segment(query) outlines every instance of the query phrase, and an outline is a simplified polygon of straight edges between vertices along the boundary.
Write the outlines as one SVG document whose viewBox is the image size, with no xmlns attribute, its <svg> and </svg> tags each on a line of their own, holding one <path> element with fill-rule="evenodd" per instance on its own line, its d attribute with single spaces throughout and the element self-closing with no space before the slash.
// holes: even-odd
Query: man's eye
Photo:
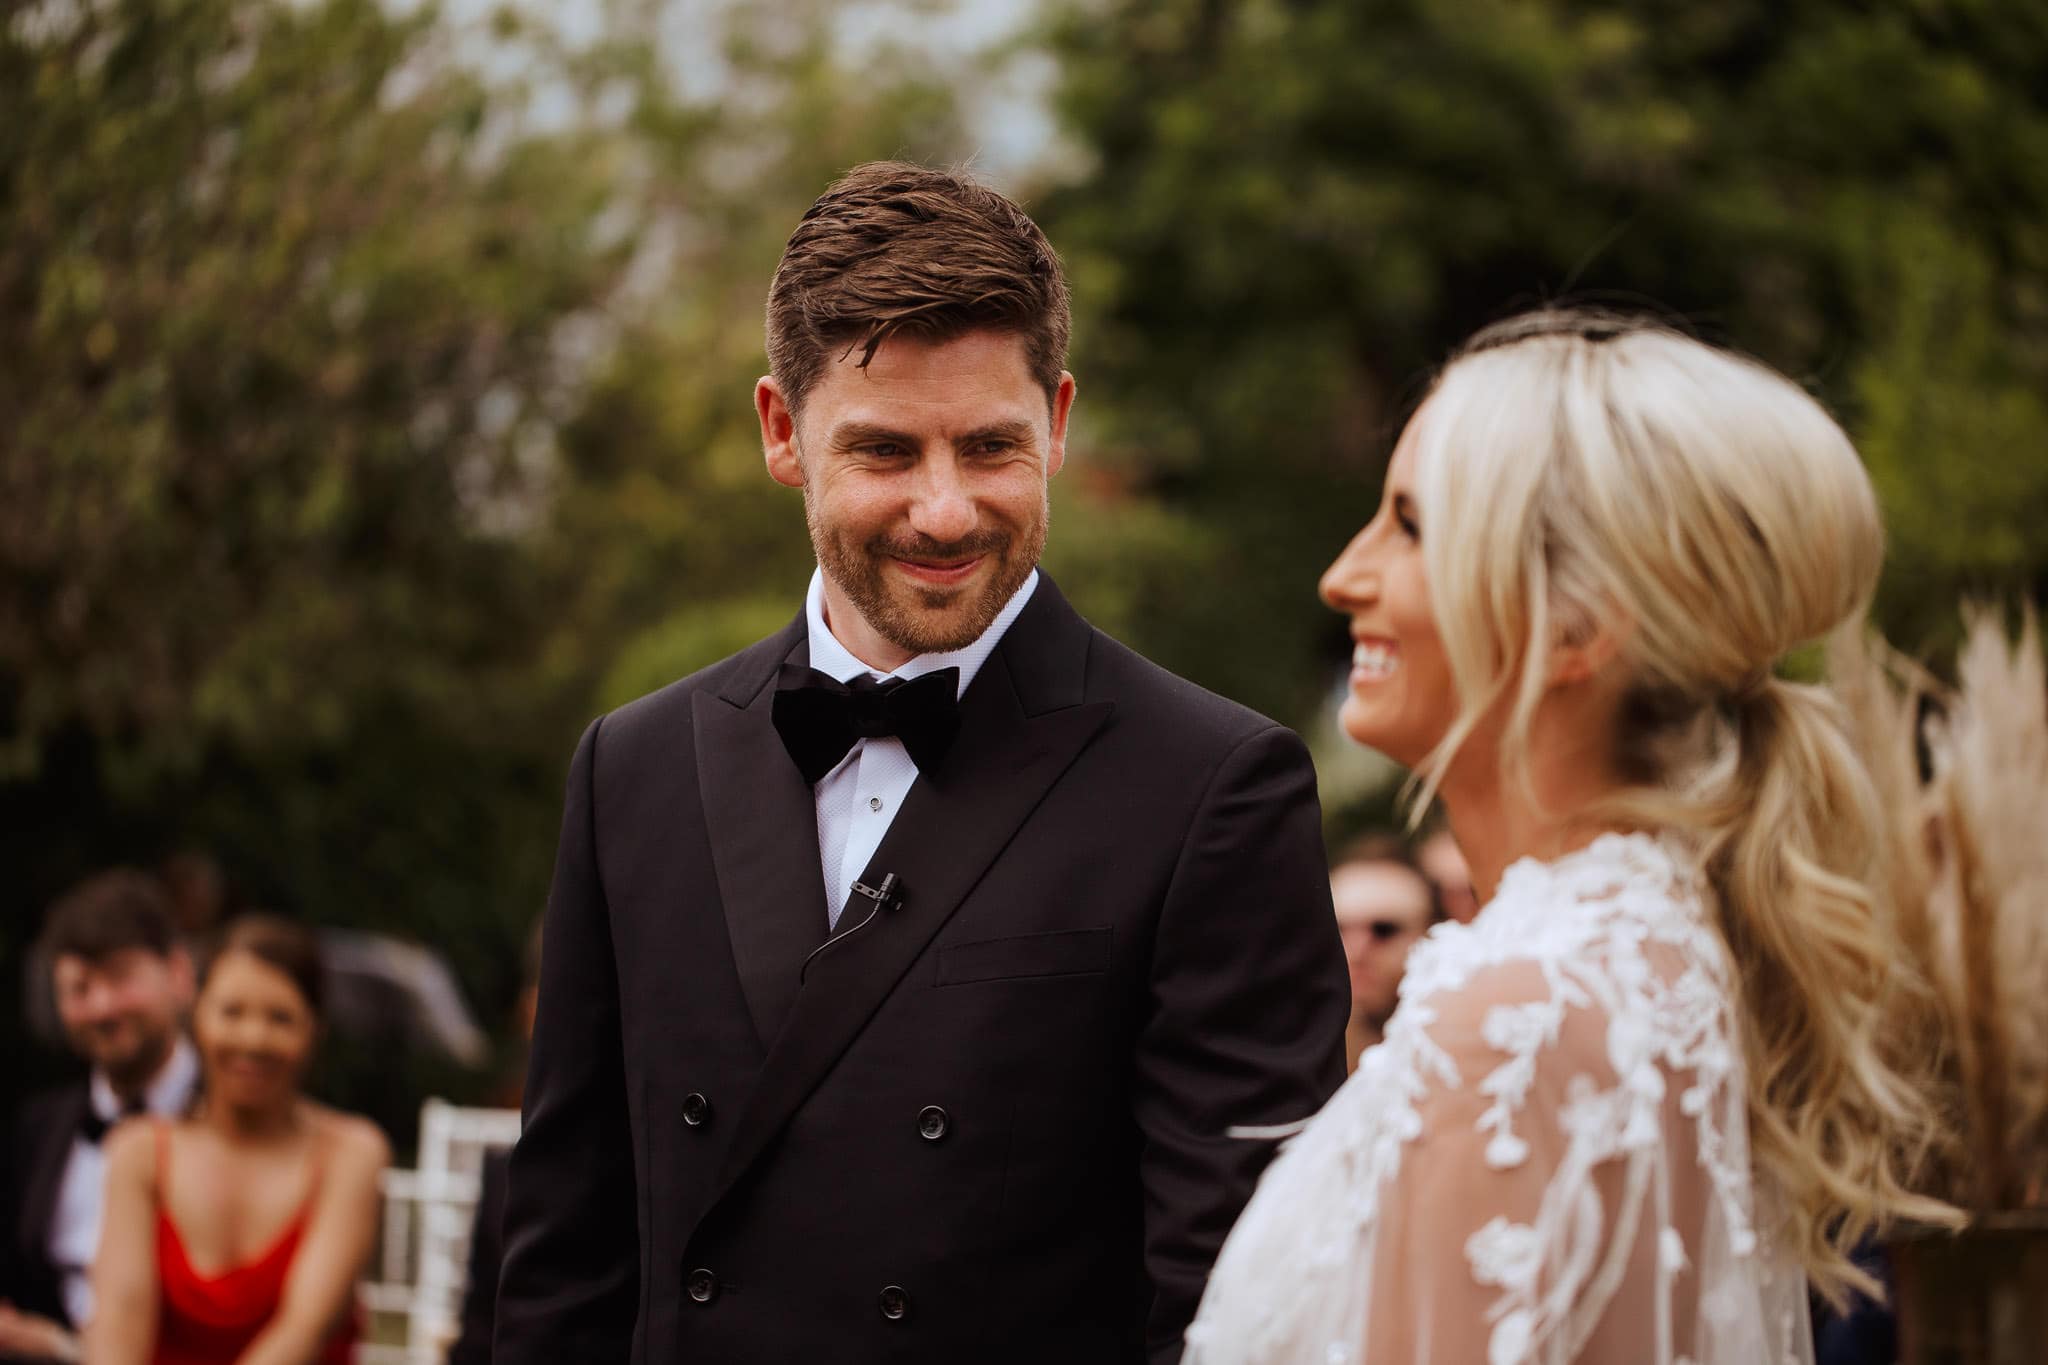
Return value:
<svg viewBox="0 0 2048 1365">
<path fill-rule="evenodd" d="M 885 459 L 897 458 L 907 453 L 903 447 L 895 443 L 884 442 L 871 444 L 861 448 L 863 453 L 872 458 Z"/>
<path fill-rule="evenodd" d="M 977 443 L 972 449 L 974 454 L 982 456 L 992 457 L 1005 455 L 1014 449 L 1014 443 L 1002 440 L 990 440 Z"/>
</svg>

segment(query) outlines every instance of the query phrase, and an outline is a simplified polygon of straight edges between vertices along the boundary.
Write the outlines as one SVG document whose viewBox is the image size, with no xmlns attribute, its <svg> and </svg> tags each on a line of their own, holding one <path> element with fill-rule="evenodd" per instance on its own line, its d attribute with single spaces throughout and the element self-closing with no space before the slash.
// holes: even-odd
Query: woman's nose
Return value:
<svg viewBox="0 0 2048 1365">
<path fill-rule="evenodd" d="M 1319 595 L 1326 605 L 1339 612 L 1351 612 L 1377 598 L 1377 574 L 1372 565 L 1366 531 L 1361 530 L 1348 544 L 1319 580 Z"/>
</svg>

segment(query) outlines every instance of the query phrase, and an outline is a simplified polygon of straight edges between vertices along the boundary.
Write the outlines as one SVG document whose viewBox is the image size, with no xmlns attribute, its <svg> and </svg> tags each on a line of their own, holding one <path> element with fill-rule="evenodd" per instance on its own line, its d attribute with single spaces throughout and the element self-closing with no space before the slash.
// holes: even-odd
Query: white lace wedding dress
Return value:
<svg viewBox="0 0 2048 1365">
<path fill-rule="evenodd" d="M 1550 865 L 1525 860 L 1506 870 L 1495 897 L 1472 925 L 1439 925 L 1413 951 L 1386 1041 L 1365 1053 L 1357 1072 L 1277 1158 L 1226 1243 L 1187 1339 L 1186 1365 L 1457 1365 L 1584 1362 L 1600 1365 L 1805 1365 L 1812 1360 L 1803 1273 L 1771 1244 L 1771 1200 L 1752 1178 L 1730 967 L 1696 880 L 1677 851 L 1648 835 L 1609 835 Z"/>
</svg>

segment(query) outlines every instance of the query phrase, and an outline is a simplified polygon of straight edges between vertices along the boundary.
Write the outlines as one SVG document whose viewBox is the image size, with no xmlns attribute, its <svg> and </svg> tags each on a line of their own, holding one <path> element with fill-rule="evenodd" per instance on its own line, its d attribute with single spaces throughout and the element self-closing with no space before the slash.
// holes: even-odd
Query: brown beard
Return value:
<svg viewBox="0 0 2048 1365">
<path fill-rule="evenodd" d="M 152 1033 L 146 1025 L 141 1027 L 139 1040 L 131 1051 L 121 1057 L 105 1058 L 91 1053 L 85 1048 L 75 1049 L 89 1056 L 93 1063 L 105 1072 L 118 1091 L 139 1093 L 150 1079 L 155 1076 L 174 1048 L 177 1029 L 175 1025 L 161 1034 Z"/>
<path fill-rule="evenodd" d="M 814 518 L 808 496 L 805 505 L 813 544 L 822 569 L 875 632 L 897 647 L 915 654 L 946 652 L 966 647 L 982 635 L 1036 567 L 1045 543 L 1047 516 L 1042 506 L 1039 518 L 1014 532 L 988 530 L 948 543 L 917 536 L 901 540 L 879 535 L 858 546 Z M 963 606 L 961 590 L 915 588 L 893 590 L 885 576 L 887 560 L 894 558 L 931 562 L 957 561 L 982 555 L 993 557 L 996 571 Z"/>
</svg>

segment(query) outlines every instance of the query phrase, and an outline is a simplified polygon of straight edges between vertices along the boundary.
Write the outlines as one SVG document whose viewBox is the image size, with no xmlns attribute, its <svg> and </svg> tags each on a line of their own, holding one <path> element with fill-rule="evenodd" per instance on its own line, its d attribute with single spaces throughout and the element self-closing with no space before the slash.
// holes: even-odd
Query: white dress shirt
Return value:
<svg viewBox="0 0 2048 1365">
<path fill-rule="evenodd" d="M 47 1249 L 50 1261 L 58 1271 L 65 1308 L 74 1325 L 82 1327 L 91 1316 L 92 1302 L 89 1274 L 99 1241 L 104 1200 L 105 1168 L 104 1144 L 89 1143 L 82 1136 L 74 1136 L 48 1233 Z M 144 1093 L 144 1105 L 150 1115 L 173 1117 L 183 1113 L 196 1088 L 199 1076 L 198 1056 L 192 1044 L 181 1034 L 176 1039 L 170 1055 Z M 111 1123 L 121 1115 L 121 1102 L 104 1074 L 96 1068 L 89 1081 L 89 1102 L 95 1115 Z"/>
<path fill-rule="evenodd" d="M 900 739 L 888 737 L 857 740 L 847 756 L 815 785 L 817 828 L 828 924 L 834 927 L 854 883 L 862 874 L 919 774 Z M 960 669 L 956 695 L 963 694 L 1034 592 L 1039 576 L 1035 569 L 979 638 L 960 650 L 917 655 L 890 674 L 881 674 L 857 658 L 832 634 L 825 621 L 822 570 L 814 571 L 806 601 L 810 666 L 842 683 L 859 677 L 911 679 L 952 666 Z"/>
</svg>

